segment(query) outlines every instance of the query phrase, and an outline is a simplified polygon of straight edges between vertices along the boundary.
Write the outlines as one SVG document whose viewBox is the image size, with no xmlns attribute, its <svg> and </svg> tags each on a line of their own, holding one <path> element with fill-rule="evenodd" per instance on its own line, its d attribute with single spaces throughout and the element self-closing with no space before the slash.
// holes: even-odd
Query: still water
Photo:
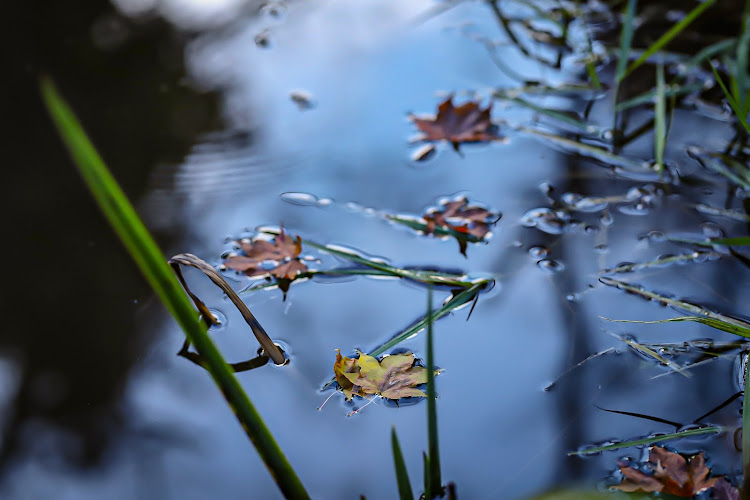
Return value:
<svg viewBox="0 0 750 500">
<path fill-rule="evenodd" d="M 250 235 L 257 226 L 282 224 L 291 233 L 321 243 L 348 246 L 400 266 L 419 266 L 495 276 L 496 286 L 481 296 L 469 320 L 467 307 L 435 323 L 439 428 L 443 477 L 456 483 L 460 498 L 523 498 L 561 484 L 595 484 L 612 474 L 623 456 L 641 457 L 634 448 L 584 458 L 567 456 L 581 446 L 674 431 L 672 426 L 600 410 L 596 407 L 648 414 L 687 424 L 736 392 L 733 354 L 680 375 L 628 347 L 622 336 L 644 343 L 679 342 L 704 338 L 733 342 L 733 336 L 691 323 L 641 325 L 608 322 L 601 318 L 656 320 L 680 314 L 607 286 L 598 281 L 600 270 L 694 251 L 659 236 L 668 233 L 691 237 L 744 234 L 744 222 L 695 211 L 696 202 L 722 207 L 728 198 L 720 177 L 699 185 L 615 176 L 609 169 L 501 125 L 505 143 L 462 146 L 460 154 L 443 144 L 427 162 L 412 162 L 414 127 L 407 116 L 431 113 L 452 92 L 460 103 L 475 95 L 488 104 L 493 89 L 519 86 L 491 60 L 484 40 L 503 39 L 498 23 L 484 3 L 463 2 L 451 7 L 424 0 L 266 4 L 179 2 L 156 3 L 116 0 L 112 18 L 137 27 L 147 13 L 181 35 L 177 57 L 185 67 L 178 86 L 196 93 L 195 101 L 215 98 L 216 118 L 196 112 L 190 127 L 189 99 L 159 112 L 174 115 L 159 128 L 164 136 L 183 134 L 189 139 L 178 158 L 138 165 L 148 173 L 129 185 L 143 216 L 169 253 L 191 252 L 216 265 L 232 240 Z M 25 450 L 8 459 L 2 490 L 6 498 L 279 498 L 280 493 L 206 372 L 176 355 L 184 335 L 148 293 L 137 285 L 115 297 L 128 312 L 137 344 L 129 344 L 115 403 L 118 425 L 105 427 L 96 460 L 80 470 L 69 457 L 81 455 L 77 426 L 60 425 L 57 414 L 31 413 L 14 427 Z M 338 394 L 320 411 L 316 410 L 330 393 L 319 390 L 331 376 L 336 351 L 372 350 L 425 314 L 426 289 L 396 280 L 361 278 L 293 283 L 286 300 L 278 289 L 244 293 L 243 298 L 271 336 L 286 347 L 292 363 L 239 374 L 240 380 L 313 497 L 387 499 L 397 497 L 388 435 L 395 425 L 414 485 L 419 484 L 426 441 L 425 405 L 372 404 L 358 414 Z M 720 253 L 649 268 L 614 277 L 739 315 L 747 268 Z M 454 241 L 424 237 L 385 221 L 380 212 L 418 215 L 442 198 L 461 194 L 503 214 L 487 244 L 470 244 L 465 258 Z M 729 124 L 680 110 L 665 155 L 681 176 L 706 175 L 686 151 L 687 146 L 720 147 L 732 136 Z M 237 311 L 203 276 L 186 272 L 194 292 L 227 319 L 213 336 L 230 362 L 252 358 L 258 348 Z M 683 452 L 705 450 L 717 473 L 736 473 L 740 459 L 730 431 L 717 437 L 684 439 L 676 446 Z M 551 85 L 580 80 L 580 67 L 569 61 L 559 72 L 530 61 L 507 44 L 496 50 L 507 67 Z M 28 354 L 10 348 L 1 367 L 6 405 L 13 407 Z M 109 43 L 127 44 L 128 35 L 100 23 L 91 31 L 102 59 L 118 55 Z M 495 102 L 492 117 L 518 124 L 535 123 L 533 112 Z M 610 126 L 612 109 L 605 96 L 589 117 L 602 131 Z M 725 426 L 739 426 L 739 401 L 707 419 Z M 644 162 L 653 158 L 649 139 L 634 142 L 627 154 Z M 575 109 L 581 101 L 563 97 L 538 100 L 541 106 Z M 104 157 L 129 148 L 126 136 L 103 147 Z M 424 355 L 423 334 L 398 346 Z M 98 422 L 86 412 L 85 402 L 65 419 Z M 71 90 L 70 101 L 88 114 L 84 97 Z M 54 373 L 42 385 L 53 395 L 60 381 Z M 105 122 L 92 131 L 95 141 L 108 135 Z M 111 238 L 104 225 L 92 241 Z M 589 355 L 609 351 L 568 372 Z M 250 281 L 230 275 L 239 290 Z M 82 384 L 98 376 L 95 367 L 83 379 Z M 436 306 L 449 295 L 437 290 Z"/>
</svg>

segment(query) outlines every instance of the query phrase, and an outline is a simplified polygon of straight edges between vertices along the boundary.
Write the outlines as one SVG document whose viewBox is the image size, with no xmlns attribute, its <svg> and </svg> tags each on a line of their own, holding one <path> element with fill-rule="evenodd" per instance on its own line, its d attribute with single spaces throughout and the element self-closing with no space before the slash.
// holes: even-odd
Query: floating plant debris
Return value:
<svg viewBox="0 0 750 500">
<path fill-rule="evenodd" d="M 467 244 L 486 241 L 490 234 L 490 227 L 498 222 L 502 216 L 499 212 L 495 212 L 478 205 L 471 205 L 465 196 L 452 199 L 445 198 L 439 201 L 438 207 L 427 209 L 421 218 L 417 218 L 404 215 L 386 214 L 385 217 L 389 220 L 410 227 L 427 235 L 444 236 L 452 236 L 458 241 L 460 252 L 466 257 Z"/>
<path fill-rule="evenodd" d="M 398 354 L 386 356 L 379 361 L 375 358 L 359 351 L 359 358 L 351 358 L 341 355 L 337 348 L 337 354 L 333 369 L 336 380 L 347 400 L 351 400 L 354 395 L 364 397 L 372 395 L 394 400 L 407 397 L 427 397 L 426 393 L 415 387 L 427 383 L 427 373 L 425 368 L 415 365 L 416 360 L 412 353 Z"/>
<path fill-rule="evenodd" d="M 306 264 L 300 258 L 302 245 L 300 236 L 293 238 L 285 233 L 282 226 L 279 234 L 275 236 L 272 242 L 264 239 L 244 239 L 238 242 L 245 255 L 231 255 L 223 262 L 226 268 L 241 272 L 251 277 L 273 276 L 276 280 L 279 287 L 285 294 L 291 282 L 308 269 Z"/>
<path fill-rule="evenodd" d="M 453 105 L 452 96 L 439 104 L 437 115 L 433 118 L 420 118 L 412 116 L 412 120 L 423 135 L 420 140 L 427 141 L 449 141 L 455 150 L 459 151 L 460 145 L 464 143 L 470 143 L 496 141 L 502 139 L 495 131 L 495 127 L 491 121 L 491 104 L 483 110 L 477 102 L 468 102 L 457 107 Z"/>
<path fill-rule="evenodd" d="M 680 454 L 671 452 L 664 448 L 654 445 L 650 450 L 649 460 L 646 465 L 653 474 L 648 474 L 623 462 L 619 462 L 620 470 L 624 476 L 622 482 L 612 488 L 627 492 L 660 492 L 680 497 L 690 498 L 713 487 L 723 476 L 708 478 L 710 471 L 706 464 L 702 453 L 686 458 Z"/>
</svg>

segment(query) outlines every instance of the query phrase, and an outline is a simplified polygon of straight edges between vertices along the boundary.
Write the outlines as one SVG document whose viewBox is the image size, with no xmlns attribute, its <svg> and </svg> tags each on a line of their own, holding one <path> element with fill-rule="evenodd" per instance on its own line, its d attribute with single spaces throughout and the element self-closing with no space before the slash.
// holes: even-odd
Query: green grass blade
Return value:
<svg viewBox="0 0 750 500">
<path fill-rule="evenodd" d="M 680 33 L 704 12 L 714 4 L 717 0 L 706 0 L 698 5 L 692 10 L 688 14 L 665 33 L 655 42 L 647 48 L 639 58 L 627 67 L 622 78 L 631 73 L 650 57 L 661 49 L 675 38 Z"/>
<path fill-rule="evenodd" d="M 658 64 L 656 74 L 657 84 L 656 91 L 657 91 L 654 109 L 654 119 L 655 123 L 654 130 L 654 151 L 657 169 L 661 171 L 664 167 L 664 153 L 666 145 L 667 128 L 666 125 L 666 109 L 665 88 L 664 71 L 663 64 Z"/>
<path fill-rule="evenodd" d="M 731 92 L 727 88 L 723 80 L 710 60 L 707 62 L 709 62 L 716 80 L 720 86 L 728 102 L 732 108 L 737 118 L 749 135 L 750 133 L 750 125 L 747 120 L 747 113 L 744 113 L 739 104 L 734 98 Z"/>
<path fill-rule="evenodd" d="M 601 317 L 608 321 L 629 323 L 652 324 L 674 322 L 697 322 L 719 330 L 734 334 L 746 338 L 750 338 L 750 328 L 734 324 L 729 323 L 725 321 L 717 319 L 698 316 L 682 316 L 678 317 L 659 320 L 650 321 L 634 320 L 618 320 Z"/>
<path fill-rule="evenodd" d="M 433 311 L 429 318 L 426 316 L 422 318 L 408 328 L 385 343 L 376 349 L 369 353 L 369 355 L 376 357 L 384 353 L 410 337 L 425 329 L 430 322 L 433 322 L 448 314 L 457 308 L 475 299 L 476 295 L 488 284 L 484 282 L 476 284 L 470 288 L 462 291 L 454 296 L 439 308 Z"/>
<path fill-rule="evenodd" d="M 611 286 L 660 303 L 687 311 L 692 314 L 731 325 L 741 330 L 750 329 L 750 323 L 742 320 L 711 311 L 701 306 L 678 300 L 669 298 L 643 289 L 624 282 L 605 277 L 600 277 L 599 281 L 608 286 Z"/>
<path fill-rule="evenodd" d="M 414 496 L 412 490 L 405 463 L 397 435 L 395 427 L 392 427 L 391 432 L 391 442 L 398 488 L 400 500 L 414 500 Z"/>
<path fill-rule="evenodd" d="M 432 299 L 432 287 L 428 288 L 427 299 L 428 304 L 427 313 L 426 365 L 427 379 L 426 389 L 427 395 L 427 415 L 429 470 L 430 496 L 426 495 L 427 500 L 442 495 L 442 486 L 437 421 L 434 355 L 433 330 Z"/>
<path fill-rule="evenodd" d="M 616 68 L 616 83 L 618 84 L 623 80 L 626 75 L 626 70 L 632 44 L 632 39 L 634 28 L 634 21 L 637 3 L 637 0 L 629 0 L 623 14 L 623 24 L 620 36 L 620 42 L 619 55 Z"/>
<path fill-rule="evenodd" d="M 85 182 L 108 220 L 147 280 L 170 313 L 181 326 L 186 336 L 206 362 L 206 367 L 217 384 L 286 498 L 293 499 L 309 499 L 306 491 L 241 386 L 208 335 L 205 325 L 198 321 L 197 314 L 160 250 L 88 138 L 83 128 L 68 105 L 60 95 L 51 79 L 42 77 L 40 84 L 43 99 L 49 113 Z"/>
<path fill-rule="evenodd" d="M 569 451 L 568 456 L 586 455 L 636 446 L 643 446 L 681 438 L 707 434 L 717 434 L 725 430 L 721 427 L 711 426 L 704 427 L 689 429 L 672 433 L 635 439 L 628 441 L 593 447 L 570 452 Z"/>
<path fill-rule="evenodd" d="M 671 241 L 696 245 L 696 246 L 713 247 L 717 245 L 728 246 L 746 246 L 750 245 L 750 237 L 717 238 L 708 240 L 694 240 L 683 238 L 679 238 L 667 236 L 667 240 Z"/>
</svg>

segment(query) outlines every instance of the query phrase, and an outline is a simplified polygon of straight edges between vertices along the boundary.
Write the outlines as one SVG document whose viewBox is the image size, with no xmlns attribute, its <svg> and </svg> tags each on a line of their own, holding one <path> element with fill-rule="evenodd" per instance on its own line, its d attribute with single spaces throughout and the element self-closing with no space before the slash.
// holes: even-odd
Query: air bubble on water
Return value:
<svg viewBox="0 0 750 500">
<path fill-rule="evenodd" d="M 535 227 L 544 232 L 551 234 L 561 234 L 566 231 L 569 226 L 569 222 L 559 217 L 557 213 L 548 208 L 538 208 L 527 211 L 520 219 L 521 224 L 527 227 Z"/>
<path fill-rule="evenodd" d="M 657 242 L 662 242 L 666 241 L 666 237 L 663 232 L 657 231 L 650 231 L 647 236 L 650 241 Z"/>
<path fill-rule="evenodd" d="M 257 47 L 265 49 L 265 48 L 269 48 L 271 44 L 269 36 L 270 34 L 269 30 L 266 29 L 256 34 L 254 38 L 254 42 Z"/>
<path fill-rule="evenodd" d="M 549 254 L 549 250 L 545 247 L 541 246 L 534 246 L 529 249 L 528 252 L 531 257 L 537 260 L 543 259 Z"/>
<path fill-rule="evenodd" d="M 346 202 L 344 206 L 348 210 L 352 212 L 358 212 L 356 213 L 362 212 L 363 208 L 364 208 L 361 204 L 354 202 Z"/>
<path fill-rule="evenodd" d="M 594 250 L 595 252 L 601 254 L 605 254 L 609 252 L 609 246 L 605 244 L 595 245 Z"/>
<path fill-rule="evenodd" d="M 260 11 L 263 15 L 276 21 L 280 21 L 283 20 L 286 14 L 286 10 L 287 8 L 284 2 L 278 1 L 272 1 L 261 4 Z"/>
<path fill-rule="evenodd" d="M 220 311 L 216 309 L 210 308 L 209 311 L 214 317 L 218 321 L 218 325 L 211 325 L 210 330 L 211 332 L 215 332 L 220 331 L 226 328 L 227 323 L 227 319 L 225 315 Z"/>
<path fill-rule="evenodd" d="M 564 265 L 561 262 L 550 259 L 543 259 L 537 262 L 537 266 L 544 271 L 548 273 L 553 274 L 561 271 L 564 269 Z"/>
<path fill-rule="evenodd" d="M 693 258 L 692 260 L 697 263 L 700 263 L 707 262 L 709 258 L 708 254 L 704 252 L 694 252 L 693 254 Z"/>
<path fill-rule="evenodd" d="M 718 224 L 711 222 L 706 222 L 699 225 L 704 236 L 711 238 L 720 238 L 724 236 L 724 231 Z"/>
<path fill-rule="evenodd" d="M 617 207 L 618 211 L 626 215 L 637 216 L 644 216 L 649 214 L 652 207 L 651 204 L 641 201 L 632 204 L 620 205 Z"/>
<path fill-rule="evenodd" d="M 577 193 L 567 192 L 560 198 L 564 203 L 574 210 L 581 212 L 593 213 L 598 212 L 604 209 L 608 206 L 608 201 L 598 198 L 585 197 Z"/>
<path fill-rule="evenodd" d="M 569 294 L 566 296 L 566 300 L 570 302 L 575 302 L 579 299 L 579 295 L 577 294 Z"/>
<path fill-rule="evenodd" d="M 288 203 L 300 206 L 316 206 L 319 202 L 318 197 L 313 194 L 309 193 L 301 192 L 285 192 L 280 195 L 280 198 L 284 201 Z"/>
</svg>

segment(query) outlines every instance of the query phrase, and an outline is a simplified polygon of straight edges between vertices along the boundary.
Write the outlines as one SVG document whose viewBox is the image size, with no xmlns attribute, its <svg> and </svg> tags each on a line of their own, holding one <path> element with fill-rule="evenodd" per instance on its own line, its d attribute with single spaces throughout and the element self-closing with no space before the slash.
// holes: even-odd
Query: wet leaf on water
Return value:
<svg viewBox="0 0 750 500">
<path fill-rule="evenodd" d="M 476 241 L 483 241 L 489 232 L 490 226 L 498 221 L 501 216 L 480 206 L 470 206 L 467 197 L 461 197 L 457 199 L 441 201 L 439 208 L 428 209 L 422 217 L 427 223 L 424 232 L 428 235 L 435 233 L 436 228 L 441 228 L 454 232 L 460 246 L 460 251 L 465 257 L 467 245 L 467 237 L 471 237 Z"/>
<path fill-rule="evenodd" d="M 363 397 L 370 395 L 380 396 L 384 398 L 395 400 L 406 397 L 426 397 L 425 393 L 415 387 L 427 383 L 427 374 L 425 368 L 415 365 L 415 358 L 412 353 L 396 354 L 384 357 L 380 362 L 375 357 L 359 352 L 359 358 L 350 358 L 341 355 L 338 349 L 334 367 L 334 372 L 336 380 L 348 401 L 355 395 Z"/>
<path fill-rule="evenodd" d="M 679 454 L 670 452 L 665 448 L 654 446 L 650 449 L 650 454 L 647 465 L 653 474 L 648 474 L 638 469 L 629 466 L 624 462 L 620 462 L 619 466 L 624 477 L 621 483 L 612 487 L 625 492 L 659 492 L 688 498 L 712 488 L 722 477 L 708 478 L 710 471 L 706 464 L 702 453 L 686 458 Z"/>
<path fill-rule="evenodd" d="M 272 276 L 276 278 L 279 287 L 285 294 L 291 281 L 298 277 L 300 273 L 307 271 L 307 265 L 299 259 L 302 247 L 300 237 L 293 238 L 285 233 L 282 226 L 280 233 L 271 241 L 262 239 L 244 240 L 239 242 L 244 255 L 230 255 L 223 264 L 229 269 L 241 272 L 250 277 Z M 271 266 L 266 266 L 267 262 Z"/>
<path fill-rule="evenodd" d="M 450 142 L 457 152 L 462 143 L 488 142 L 501 139 L 494 131 L 494 126 L 491 121 L 491 104 L 483 110 L 477 102 L 468 102 L 457 107 L 453 105 L 452 96 L 439 104 L 437 116 L 433 119 L 427 118 L 410 117 L 418 128 L 424 135 L 421 140 L 430 141 L 439 141 L 444 140 Z"/>
</svg>

